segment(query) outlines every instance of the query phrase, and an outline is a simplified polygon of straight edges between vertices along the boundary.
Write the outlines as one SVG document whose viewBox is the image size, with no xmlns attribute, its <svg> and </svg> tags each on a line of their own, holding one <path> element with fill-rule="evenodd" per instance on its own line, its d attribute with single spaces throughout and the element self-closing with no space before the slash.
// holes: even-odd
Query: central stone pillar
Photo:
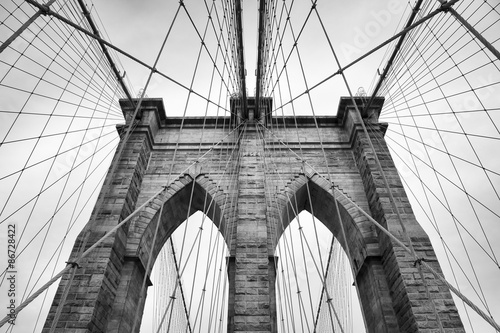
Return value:
<svg viewBox="0 0 500 333">
<path fill-rule="evenodd" d="M 228 265 L 229 285 L 229 309 L 228 332 L 276 332 L 276 323 L 275 310 L 270 308 L 275 305 L 274 283 L 275 278 L 274 267 L 274 260 L 269 260 L 268 239 L 267 231 L 264 165 L 263 161 L 264 151 L 263 143 L 255 126 L 249 124 L 240 143 L 240 163 L 236 236 L 236 244 L 234 256 L 230 258 Z"/>
</svg>

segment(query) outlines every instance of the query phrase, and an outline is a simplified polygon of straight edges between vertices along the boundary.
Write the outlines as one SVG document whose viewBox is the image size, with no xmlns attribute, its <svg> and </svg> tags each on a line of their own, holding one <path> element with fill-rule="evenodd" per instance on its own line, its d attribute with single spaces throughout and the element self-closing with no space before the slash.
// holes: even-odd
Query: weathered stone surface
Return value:
<svg viewBox="0 0 500 333">
<path fill-rule="evenodd" d="M 145 101 L 138 124 L 131 136 L 118 163 L 117 171 L 110 181 L 110 189 L 102 189 L 103 203 L 94 223 L 81 233 L 75 244 L 71 259 L 77 258 L 83 247 L 87 248 L 164 186 L 165 190 L 142 211 L 101 245 L 92 255 L 82 261 L 72 282 L 57 325 L 59 332 L 131 332 L 136 308 L 141 314 L 146 293 L 140 294 L 142 281 L 150 275 L 145 268 L 151 252 L 154 260 L 169 235 L 190 215 L 200 209 L 218 226 L 230 251 L 227 263 L 229 283 L 228 332 L 277 332 L 275 286 L 277 259 L 274 255 L 277 242 L 288 225 L 301 210 L 307 210 L 322 222 L 351 254 L 368 332 L 432 332 L 442 328 L 448 332 L 460 333 L 464 331 L 451 295 L 446 286 L 414 264 L 415 259 L 379 230 L 355 207 L 354 202 L 405 243 L 410 239 L 418 256 L 424 258 L 436 271 L 440 268 L 428 237 L 416 221 L 392 160 L 384 143 L 377 139 L 376 152 L 397 203 L 392 204 L 368 141 L 361 127 L 361 120 L 349 99 L 342 99 L 337 117 L 266 118 L 271 133 L 254 124 L 247 127 L 240 139 L 238 130 L 228 137 L 233 128 L 230 118 L 204 118 L 182 119 L 166 117 L 161 100 L 151 99 Z M 48 332 L 70 275 L 65 274 L 62 278 L 43 332 Z M 371 128 L 384 132 L 386 127 L 378 122 L 376 108 L 363 115 L 365 120 L 369 118 Z M 192 163 L 226 136 L 224 142 L 211 150 L 203 162 Z M 236 162 L 224 164 L 234 151 L 240 155 Z M 406 236 L 394 210 L 400 211 L 407 232 Z M 121 104 L 128 119 L 132 109 L 123 100 Z M 338 211 L 333 197 L 334 189 L 343 195 L 337 194 Z M 153 236 L 159 220 L 158 235 L 154 244 Z M 163 211 L 162 219 L 158 215 L 162 204 Z M 341 231 L 341 224 L 345 231 L 345 239 Z"/>
</svg>

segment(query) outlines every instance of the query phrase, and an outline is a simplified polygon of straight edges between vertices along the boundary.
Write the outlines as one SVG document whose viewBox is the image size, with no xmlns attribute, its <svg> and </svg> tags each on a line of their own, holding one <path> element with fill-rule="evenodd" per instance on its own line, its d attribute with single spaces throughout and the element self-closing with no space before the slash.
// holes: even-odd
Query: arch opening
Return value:
<svg viewBox="0 0 500 333">
<path fill-rule="evenodd" d="M 155 264 L 150 275 L 153 286 L 149 287 L 140 331 L 148 332 L 153 331 L 168 332 L 226 332 L 227 326 L 228 281 L 226 266 L 226 258 L 229 254 L 228 248 L 218 228 L 209 217 L 201 211 L 196 211 L 177 228 L 168 239 L 158 254 Z M 177 281 L 177 273 L 181 277 Z"/>
<path fill-rule="evenodd" d="M 323 222 L 314 217 L 311 213 L 304 209 L 289 223 L 278 241 L 275 254 L 278 258 L 276 288 L 277 298 L 278 332 L 313 332 L 340 331 L 340 325 L 344 332 L 358 332 L 365 331 L 360 306 L 353 281 L 353 276 L 347 255 L 338 241 L 328 229 Z"/>
<path fill-rule="evenodd" d="M 202 212 L 213 222 L 220 232 L 227 245 L 228 241 L 228 231 L 224 216 L 224 212 L 221 208 L 222 200 L 224 200 L 224 196 L 218 192 L 208 191 L 197 181 L 192 179 L 190 176 L 185 176 L 186 181 L 181 188 L 171 193 L 167 192 L 160 202 L 156 205 L 154 214 L 145 210 L 135 222 L 134 231 L 137 231 L 139 237 L 137 247 L 133 242 L 128 252 L 134 252 L 145 264 L 150 254 L 152 257 L 152 262 L 154 262 L 161 249 L 168 239 L 180 225 L 198 211 Z M 151 242 L 154 237 L 156 242 Z M 157 221 L 161 221 L 159 226 Z M 157 236 L 153 237 L 156 232 Z"/>
<path fill-rule="evenodd" d="M 220 327 L 227 322 L 227 316 L 222 316 L 216 321 L 211 320 L 214 313 L 221 314 L 220 307 L 227 307 L 227 271 L 225 267 L 228 247 L 224 236 L 227 232 L 224 214 L 220 204 L 225 197 L 221 191 L 215 191 L 213 186 L 206 191 L 204 185 L 186 174 L 167 188 L 163 195 L 146 207 L 130 225 L 127 240 L 126 258 L 114 304 L 118 311 L 114 311 L 108 328 L 118 325 L 120 329 L 137 332 L 144 323 L 150 331 L 153 324 L 151 317 L 166 331 L 172 331 L 172 324 L 183 326 L 174 330 L 190 332 L 201 327 Z M 149 299 L 152 303 L 145 313 L 145 308 L 148 292 L 154 296 Z M 146 288 L 141 286 L 159 283 L 157 288 Z M 149 320 L 143 321 L 144 313 L 149 316 Z M 153 267 L 157 267 L 157 271 L 153 272 Z M 166 282 L 163 286 L 159 281 Z M 216 284 L 218 289 L 213 289 Z"/>
<path fill-rule="evenodd" d="M 276 239 L 279 239 L 289 225 L 302 211 L 306 211 L 322 222 L 321 224 L 325 226 L 338 241 L 345 251 L 349 250 L 355 266 L 354 269 L 359 270 L 361 264 L 368 254 L 367 245 L 370 243 L 377 243 L 377 236 L 371 223 L 348 201 L 339 195 L 337 195 L 337 203 L 335 203 L 331 190 L 325 186 L 330 186 L 313 179 L 317 177 L 310 178 L 302 177 L 304 179 L 299 180 L 301 185 L 298 190 L 291 194 L 287 194 L 285 204 L 281 212 L 281 224 L 277 232 Z M 346 241 L 343 234 L 342 226 L 344 229 Z"/>
</svg>

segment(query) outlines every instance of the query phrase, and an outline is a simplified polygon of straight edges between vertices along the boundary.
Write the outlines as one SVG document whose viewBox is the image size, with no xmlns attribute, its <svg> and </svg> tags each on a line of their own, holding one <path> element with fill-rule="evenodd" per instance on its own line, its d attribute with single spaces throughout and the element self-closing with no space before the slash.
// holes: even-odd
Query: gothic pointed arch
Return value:
<svg viewBox="0 0 500 333">
<path fill-rule="evenodd" d="M 361 306 L 366 320 L 368 332 L 399 332 L 396 310 L 391 297 L 390 282 L 387 280 L 383 262 L 383 254 L 375 231 L 371 223 L 348 198 L 348 194 L 341 188 L 336 187 L 335 191 L 341 191 L 344 195 L 337 194 L 334 198 L 334 191 L 330 182 L 317 174 L 312 172 L 308 174 L 303 173 L 295 176 L 293 181 L 289 182 L 283 191 L 279 194 L 281 224 L 277 231 L 275 244 L 292 221 L 303 211 L 307 211 L 328 228 L 339 242 L 347 254 L 351 256 L 355 283 L 361 297 Z M 342 225 L 344 230 L 347 241 L 343 237 Z M 368 203 L 360 203 L 361 207 Z"/>
<path fill-rule="evenodd" d="M 132 325 L 136 307 L 143 309 L 147 297 L 138 293 L 140 285 L 144 279 L 148 280 L 155 261 L 160 251 L 168 239 L 177 228 L 192 215 L 198 211 L 203 212 L 217 227 L 228 245 L 225 215 L 222 207 L 225 202 L 225 195 L 210 178 L 202 174 L 195 175 L 185 174 L 174 181 L 154 200 L 144 208 L 132 222 L 127 236 L 126 261 L 125 266 L 122 270 L 122 275 L 107 328 L 109 332 L 119 332 Z M 150 266 L 146 264 L 151 261 Z"/>
<path fill-rule="evenodd" d="M 354 260 L 355 269 L 359 269 L 359 265 L 373 248 L 368 245 L 375 242 L 373 229 L 368 219 L 359 212 L 358 208 L 344 196 L 338 195 L 334 198 L 334 190 L 331 183 L 314 172 L 309 175 L 303 173 L 295 176 L 293 181 L 289 183 L 278 197 L 281 204 L 279 215 L 281 219 L 280 224 L 277 228 L 275 244 L 289 224 L 293 220 L 304 210 L 308 211 L 312 215 L 318 219 L 331 231 L 334 236 L 340 243 L 346 252 L 349 250 Z M 345 241 L 342 231 L 341 222 L 347 237 L 347 242 Z M 372 251 L 371 255 L 378 255 Z M 333 201 L 337 199 L 337 205 Z M 336 190 L 343 191 L 337 187 Z M 337 206 L 339 210 L 337 213 Z"/>
<path fill-rule="evenodd" d="M 277 332 L 276 299 L 276 261 L 273 245 L 297 214 L 306 209 L 327 227 L 351 255 L 355 279 L 369 332 L 421 332 L 430 327 L 462 328 L 460 319 L 445 321 L 438 318 L 455 315 L 457 311 L 447 287 L 436 279 L 421 277 L 414 257 L 408 255 L 400 244 L 377 229 L 357 207 L 361 208 L 402 241 L 411 239 L 419 255 L 437 271 L 441 271 L 429 239 L 413 214 L 394 165 L 385 148 L 375 152 L 383 158 L 385 172 L 395 190 L 395 204 L 404 210 L 403 221 L 398 220 L 380 178 L 380 171 L 373 168 L 374 156 L 359 125 L 362 120 L 347 102 L 341 104 L 342 112 L 323 121 L 321 131 L 333 140 L 328 144 L 327 159 L 316 157 L 320 145 L 313 136 L 316 131 L 307 118 L 299 124 L 302 134 L 309 139 L 309 158 L 319 171 L 313 170 L 304 162 L 289 162 L 278 155 L 272 157 L 276 162 L 287 163 L 286 172 L 280 174 L 291 180 L 284 184 L 265 168 L 266 145 L 257 126 L 249 126 L 240 136 L 228 137 L 224 147 L 212 147 L 205 152 L 220 149 L 220 154 L 227 154 L 230 148 L 238 152 L 238 159 L 231 164 L 231 178 L 219 165 L 211 165 L 209 160 L 200 164 L 199 150 L 193 151 L 192 147 L 199 144 L 201 119 L 166 119 L 161 103 L 152 100 L 148 107 L 143 109 L 140 125 L 134 130 L 118 163 L 118 172 L 108 174 L 109 188 L 101 192 L 102 208 L 97 210 L 95 222 L 89 222 L 88 244 L 83 242 L 84 234 L 76 241 L 72 257 L 78 257 L 80 247 L 91 245 L 147 201 L 164 185 L 174 169 L 182 174 L 172 182 L 136 216 L 106 239 L 92 255 L 79 262 L 82 267 L 73 280 L 69 273 L 63 276 L 44 329 L 48 333 L 67 285 L 68 301 L 62 303 L 62 313 L 74 311 L 72 315 L 84 332 L 132 332 L 131 320 L 137 309 L 141 312 L 145 297 L 142 286 L 149 276 L 148 259 L 154 260 L 165 241 L 183 221 L 197 211 L 203 211 L 219 229 L 230 251 L 230 256 L 226 258 L 228 281 L 228 331 L 256 331 Z M 168 143 L 171 134 L 180 129 L 181 123 L 186 124 L 179 148 L 185 158 L 173 164 L 171 157 L 174 150 Z M 216 119 L 207 126 L 214 137 L 224 141 L 228 135 L 226 127 L 218 128 Z M 336 165 L 329 180 L 322 177 L 330 165 Z M 74 325 L 69 319 L 59 320 L 59 325 Z M 403 236 L 401 224 L 405 224 L 409 234 Z M 444 302 L 451 305 L 445 308 L 438 306 Z M 152 241 L 157 226 L 158 238 Z M 347 234 L 344 241 L 341 225 Z M 434 292 L 431 298 L 422 294 Z"/>
<path fill-rule="evenodd" d="M 228 226 L 226 222 L 224 207 L 229 204 L 226 195 L 213 180 L 203 174 L 194 175 L 186 174 L 172 182 L 157 199 L 153 200 L 132 222 L 129 232 L 127 244 L 127 255 L 136 256 L 145 264 L 150 252 L 154 260 L 166 241 L 179 225 L 197 211 L 201 211 L 211 219 L 222 235 L 227 245 L 229 245 Z M 158 226 L 158 233 L 154 245 L 151 241 Z M 160 220 L 160 226 L 157 225 Z"/>
</svg>

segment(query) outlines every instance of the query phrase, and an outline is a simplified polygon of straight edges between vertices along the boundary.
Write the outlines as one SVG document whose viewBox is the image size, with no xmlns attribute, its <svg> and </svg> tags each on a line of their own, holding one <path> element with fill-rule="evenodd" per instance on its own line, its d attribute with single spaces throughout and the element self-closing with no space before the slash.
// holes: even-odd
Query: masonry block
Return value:
<svg viewBox="0 0 500 333">
<path fill-rule="evenodd" d="M 326 226 L 350 254 L 368 332 L 434 332 L 442 329 L 450 333 L 463 333 L 464 329 L 448 288 L 415 262 L 415 258 L 380 230 L 359 210 L 358 206 L 426 261 L 437 271 L 441 271 L 429 239 L 416 220 L 385 143 L 364 132 L 362 122 L 370 122 L 370 127 L 383 135 L 388 125 L 377 122 L 384 98 L 376 98 L 369 111 L 363 108 L 363 98 L 341 98 L 337 116 L 264 118 L 269 132 L 250 120 L 244 132 L 234 131 L 236 117 L 179 118 L 167 117 L 161 99 L 145 99 L 134 119 L 135 107 L 128 101 L 120 101 L 128 125 L 133 122 L 135 127 L 120 156 L 115 156 L 116 172 L 108 175 L 91 220 L 76 240 L 70 260 L 72 261 L 159 190 L 159 195 L 93 252 L 92 256 L 80 260 L 74 278 L 68 273 L 62 277 L 43 331 L 48 333 L 59 305 L 62 313 L 56 324 L 57 332 L 138 332 L 147 291 L 142 289 L 142 281 L 150 286 L 147 263 L 151 256 L 153 262 L 167 239 L 188 216 L 199 210 L 205 213 L 219 229 L 228 245 L 227 272 L 229 284 L 227 332 L 277 332 L 276 267 L 275 246 L 290 222 L 303 210 L 307 210 Z M 233 151 L 238 152 L 237 162 L 224 164 Z M 281 147 L 286 142 L 287 148 L 270 152 L 270 147 Z M 376 143 L 374 153 L 369 144 L 369 139 Z M 65 301 L 62 295 L 67 286 L 69 290 Z M 379 162 L 388 183 L 388 189 L 379 166 Z M 153 244 L 153 235 L 157 228 L 159 233 Z M 271 108 L 272 100 L 266 98 L 267 107 Z M 235 114 L 244 115 L 244 109 L 240 109 Z M 197 160 L 206 153 L 205 161 Z"/>
</svg>

